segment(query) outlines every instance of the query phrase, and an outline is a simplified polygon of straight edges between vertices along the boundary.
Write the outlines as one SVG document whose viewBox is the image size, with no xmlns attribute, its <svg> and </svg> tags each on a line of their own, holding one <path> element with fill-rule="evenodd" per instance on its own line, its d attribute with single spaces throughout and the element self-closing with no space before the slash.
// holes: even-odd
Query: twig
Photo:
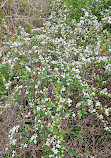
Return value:
<svg viewBox="0 0 111 158">
<path fill-rule="evenodd" d="M 1 4 L 0 9 L 3 8 L 8 1 L 9 0 L 5 0 L 7 1 L 3 2 L 3 4 Z"/>
<path fill-rule="evenodd" d="M 95 150 L 94 143 L 95 142 L 93 134 L 92 133 L 92 138 L 93 148 L 94 158 L 96 158 Z"/>
<path fill-rule="evenodd" d="M 9 18 L 18 19 L 22 20 L 20 19 L 32 19 L 32 17 L 24 16 L 18 16 L 20 15 L 17 16 L 16 14 L 15 18 L 12 14 L 12 16 L 5 16 L 5 18 Z M 38 19 L 34 17 L 33 17 L 33 19 Z M 39 19 L 44 19 L 40 17 Z"/>
</svg>

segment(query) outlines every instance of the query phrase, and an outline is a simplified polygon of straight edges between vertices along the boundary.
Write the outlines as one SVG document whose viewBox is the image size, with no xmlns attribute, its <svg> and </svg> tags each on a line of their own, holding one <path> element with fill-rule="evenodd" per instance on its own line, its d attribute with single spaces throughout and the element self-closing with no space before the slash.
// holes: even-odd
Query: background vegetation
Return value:
<svg viewBox="0 0 111 158">
<path fill-rule="evenodd" d="M 110 123 L 111 110 L 110 106 L 111 90 L 110 84 L 111 80 L 111 57 L 111 46 L 110 42 L 111 34 L 111 9 L 111 4 L 109 0 L 94 1 L 68 0 L 31 1 L 23 0 L 9 0 L 0 2 L 0 15 L 1 19 L 0 30 L 1 49 L 0 50 L 0 128 L 0 156 L 7 158 L 17 157 L 22 158 L 29 157 L 40 158 L 60 157 L 67 158 L 71 157 L 110 158 L 110 134 L 111 130 Z"/>
</svg>

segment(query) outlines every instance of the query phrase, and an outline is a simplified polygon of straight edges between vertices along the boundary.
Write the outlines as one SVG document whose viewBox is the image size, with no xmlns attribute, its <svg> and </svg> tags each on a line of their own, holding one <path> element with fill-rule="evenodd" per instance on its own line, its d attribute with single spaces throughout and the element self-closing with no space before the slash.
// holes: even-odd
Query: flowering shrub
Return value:
<svg viewBox="0 0 111 158">
<path fill-rule="evenodd" d="M 10 45 L 11 50 L 6 55 L 2 57 L 1 68 L 2 70 L 7 64 L 9 73 L 7 81 L 2 72 L 1 74 L 4 87 L 8 91 L 8 95 L 11 95 L 11 99 L 8 106 L 16 106 L 19 108 L 19 112 L 16 117 L 16 124 L 10 129 L 8 137 L 9 141 L 5 150 L 5 155 L 9 157 L 33 157 L 49 158 L 50 157 L 58 158 L 67 156 L 68 157 L 73 156 L 78 157 L 82 157 L 82 155 L 91 157 L 96 156 L 94 149 L 90 151 L 80 152 L 76 151 L 76 147 L 74 141 L 79 144 L 84 141 L 81 137 L 83 131 L 82 119 L 92 116 L 99 123 L 103 131 L 109 134 L 111 130 L 109 117 L 111 109 L 109 105 L 111 96 L 109 82 L 110 84 L 110 35 L 108 31 L 103 29 L 104 25 L 103 21 L 98 21 L 98 19 L 91 11 L 86 8 L 81 9 L 83 13 L 78 22 L 75 18 L 70 19 L 69 15 L 70 11 L 65 3 L 61 0 L 55 0 L 53 6 L 51 14 L 47 20 L 44 19 L 43 27 L 31 29 L 30 33 L 26 33 L 22 27 L 19 27 L 20 35 L 6 43 L 6 44 Z M 70 120 L 72 120 L 72 125 Z"/>
</svg>

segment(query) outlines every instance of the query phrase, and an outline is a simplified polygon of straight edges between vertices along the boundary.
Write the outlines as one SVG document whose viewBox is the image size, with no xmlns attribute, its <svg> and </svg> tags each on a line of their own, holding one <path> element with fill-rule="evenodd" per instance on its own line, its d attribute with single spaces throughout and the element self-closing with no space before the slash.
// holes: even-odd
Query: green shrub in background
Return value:
<svg viewBox="0 0 111 158">
<path fill-rule="evenodd" d="M 81 18 L 84 14 L 84 11 L 82 10 L 83 8 L 87 10 L 85 11 L 89 10 L 93 13 L 92 14 L 96 16 L 97 18 L 98 16 L 98 21 L 100 21 L 103 17 L 105 13 L 107 15 L 105 16 L 110 15 L 111 15 L 111 9 L 110 11 L 111 1 L 109 0 L 104 0 L 100 1 L 96 0 L 63 0 L 66 4 L 68 7 L 70 11 L 70 19 L 76 18 L 75 19 L 78 21 L 80 21 L 80 16 Z M 107 29 L 110 33 L 111 31 L 111 24 L 107 22 L 109 21 L 107 20 L 106 20 L 104 25 L 104 29 Z"/>
<path fill-rule="evenodd" d="M 80 20 L 80 17 L 83 16 L 84 12 L 80 9 L 86 4 L 86 0 L 82 1 L 84 0 L 64 0 L 65 4 L 66 3 L 70 10 L 70 17 L 71 19 L 75 18 L 77 21 Z"/>
<path fill-rule="evenodd" d="M 7 95 L 8 91 L 6 87 L 8 86 L 6 85 L 5 87 L 5 83 L 8 83 L 9 78 L 8 65 L 9 64 L 4 64 L 6 65 L 0 65 L 0 96 L 1 100 L 4 99 Z"/>
</svg>

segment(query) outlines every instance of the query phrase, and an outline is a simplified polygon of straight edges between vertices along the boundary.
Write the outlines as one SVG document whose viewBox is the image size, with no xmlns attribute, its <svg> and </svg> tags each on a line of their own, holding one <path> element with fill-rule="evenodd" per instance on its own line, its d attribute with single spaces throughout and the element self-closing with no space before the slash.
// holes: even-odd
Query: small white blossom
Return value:
<svg viewBox="0 0 111 158">
<path fill-rule="evenodd" d="M 91 106 L 93 103 L 93 101 L 88 99 L 87 101 L 89 106 Z"/>
<path fill-rule="evenodd" d="M 9 87 L 11 83 L 11 81 L 8 81 L 8 83 L 4 84 L 7 90 L 8 88 L 9 90 Z"/>
<path fill-rule="evenodd" d="M 92 96 L 95 96 L 95 92 L 92 92 Z"/>
<path fill-rule="evenodd" d="M 10 145 L 15 145 L 17 140 L 15 139 L 11 139 L 10 141 Z"/>
<path fill-rule="evenodd" d="M 24 147 L 27 147 L 27 144 L 25 142 Z"/>
<path fill-rule="evenodd" d="M 17 88 L 20 89 L 24 87 L 21 85 Z"/>
<path fill-rule="evenodd" d="M 38 107 L 36 108 L 37 110 L 38 111 L 42 108 Z"/>
<path fill-rule="evenodd" d="M 49 146 L 50 146 L 50 139 L 48 138 L 46 142 L 46 145 Z"/>
<path fill-rule="evenodd" d="M 97 116 L 101 119 L 103 119 L 103 115 L 101 115 Z"/>
<path fill-rule="evenodd" d="M 87 12 L 85 12 L 85 16 L 88 16 L 90 14 Z"/>
<path fill-rule="evenodd" d="M 100 102 L 98 100 L 96 103 L 97 108 L 98 107 L 100 106 Z"/>
<path fill-rule="evenodd" d="M 38 87 L 37 83 L 35 86 L 35 89 L 39 88 Z"/>
<path fill-rule="evenodd" d="M 29 92 L 30 91 L 26 91 L 25 94 L 28 94 Z"/>
<path fill-rule="evenodd" d="M 16 151 L 14 149 L 12 152 L 12 158 L 16 156 L 15 155 Z"/>
<path fill-rule="evenodd" d="M 109 127 L 107 127 L 103 128 L 107 131 L 110 131 Z"/>
<path fill-rule="evenodd" d="M 10 129 L 8 137 L 10 138 L 8 139 L 12 139 L 15 132 L 18 132 L 18 130 L 20 126 L 18 125 L 16 126 L 15 126 L 11 129 Z"/>
<path fill-rule="evenodd" d="M 8 147 L 6 147 L 5 150 L 6 152 L 8 149 Z"/>
<path fill-rule="evenodd" d="M 77 73 L 80 73 L 80 70 L 78 69 L 72 68 L 72 72 L 73 71 Z"/>
<path fill-rule="evenodd" d="M 92 113 L 96 112 L 96 109 L 89 109 L 89 112 Z"/>
<path fill-rule="evenodd" d="M 105 113 L 108 117 L 109 115 L 109 109 L 105 109 Z"/>
<path fill-rule="evenodd" d="M 38 123 L 41 123 L 41 120 L 38 120 Z"/>
<path fill-rule="evenodd" d="M 58 148 L 61 148 L 61 145 L 60 144 L 56 144 L 57 149 Z"/>
<path fill-rule="evenodd" d="M 31 140 L 32 141 L 37 138 L 37 134 L 34 135 L 30 138 Z"/>
<path fill-rule="evenodd" d="M 64 86 L 61 90 L 61 91 L 65 91 L 66 89 Z"/>
<path fill-rule="evenodd" d="M 25 66 L 26 70 L 30 72 L 31 72 L 31 68 L 27 66 Z"/>
<path fill-rule="evenodd" d="M 69 97 L 67 100 L 67 101 L 69 104 L 73 102 L 72 101 Z"/>
<path fill-rule="evenodd" d="M 74 117 L 77 115 L 73 112 L 72 115 Z"/>
<path fill-rule="evenodd" d="M 108 94 L 107 89 L 108 88 L 104 88 L 101 92 L 100 90 L 100 94 L 104 94 L 107 95 Z"/>
<path fill-rule="evenodd" d="M 38 143 L 37 142 L 36 138 L 35 140 L 34 138 L 34 144 Z"/>
<path fill-rule="evenodd" d="M 53 147 L 52 150 L 54 153 L 55 154 L 57 154 L 59 151 Z"/>
<path fill-rule="evenodd" d="M 80 102 L 76 104 L 76 108 L 80 107 L 81 103 L 82 102 Z"/>
<path fill-rule="evenodd" d="M 50 98 L 46 98 L 45 101 L 48 101 L 49 99 Z"/>
<path fill-rule="evenodd" d="M 58 68 L 54 68 L 56 72 L 57 70 L 58 72 Z"/>
</svg>

